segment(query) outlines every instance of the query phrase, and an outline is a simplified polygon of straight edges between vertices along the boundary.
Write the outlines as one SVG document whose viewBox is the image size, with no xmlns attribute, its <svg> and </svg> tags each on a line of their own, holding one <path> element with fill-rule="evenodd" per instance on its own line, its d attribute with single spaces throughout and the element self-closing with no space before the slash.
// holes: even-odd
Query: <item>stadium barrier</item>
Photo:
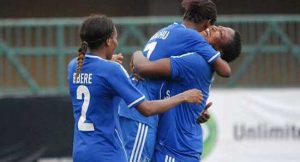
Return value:
<svg viewBox="0 0 300 162">
<path fill-rule="evenodd" d="M 31 97 L 25 96 L 23 97 L 14 97 L 0 98 L 1 107 L 0 108 L 0 125 L 1 129 L 0 148 L 0 162 L 34 162 L 41 158 L 54 157 L 70 157 L 72 154 L 73 121 L 73 115 L 70 97 L 58 96 L 53 97 L 47 96 Z"/>
<path fill-rule="evenodd" d="M 203 131 L 204 145 L 203 162 L 298 162 L 300 158 L 300 113 L 299 104 L 300 88 L 260 89 L 239 89 L 218 89 L 212 90 L 209 100 L 213 102 L 213 106 L 210 110 L 211 118 L 208 123 L 202 125 Z M 70 98 L 61 96 L 51 97 L 40 97 L 24 97 L 4 98 L 0 99 L 1 106 L 0 111 L 0 125 L 1 129 L 0 148 L 0 161 L 10 162 L 17 161 L 23 162 L 27 161 L 50 162 L 71 162 L 72 150 L 73 124 L 73 116 Z"/>
<path fill-rule="evenodd" d="M 47 18 L 43 19 L 0 19 L 0 95 L 17 94 L 67 94 L 66 70 L 67 64 L 76 55 L 80 42 L 78 34 L 79 27 L 83 20 L 82 18 Z M 233 70 L 233 76 L 229 79 L 216 78 L 216 85 L 222 87 L 274 87 L 299 86 L 300 80 L 300 15 L 257 15 L 253 16 L 247 15 L 218 16 L 218 24 L 231 27 L 241 32 L 243 43 L 243 52 L 241 58 L 232 64 Z M 142 49 L 148 39 L 152 35 L 159 29 L 175 21 L 180 21 L 180 17 L 168 16 L 170 17 L 133 17 L 113 18 L 116 24 L 119 32 L 119 48 L 116 50 L 125 54 L 130 54 L 136 50 Z M 125 60 L 125 67 L 128 67 L 128 62 L 130 55 L 126 55 Z"/>
</svg>

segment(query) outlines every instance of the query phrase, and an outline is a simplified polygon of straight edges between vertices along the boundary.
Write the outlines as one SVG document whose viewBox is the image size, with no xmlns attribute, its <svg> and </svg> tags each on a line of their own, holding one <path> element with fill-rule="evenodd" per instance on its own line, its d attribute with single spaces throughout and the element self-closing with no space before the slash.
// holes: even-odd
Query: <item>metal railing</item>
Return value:
<svg viewBox="0 0 300 162">
<path fill-rule="evenodd" d="M 66 67 L 71 58 L 75 57 L 80 42 L 78 34 L 79 28 L 83 20 L 82 18 L 51 18 L 49 19 L 4 19 L 0 20 L 0 94 L 64 94 L 67 92 L 66 75 Z M 218 24 L 231 27 L 241 32 L 243 43 L 243 52 L 241 57 L 236 62 L 232 64 L 233 76 L 229 79 L 216 78 L 215 84 L 222 87 L 235 86 L 257 87 L 300 86 L 300 15 L 293 15 L 283 16 L 277 15 L 269 16 L 247 16 L 231 15 L 231 16 L 218 16 Z M 124 54 L 130 54 L 138 49 L 142 49 L 148 39 L 159 29 L 175 21 L 181 21 L 180 17 L 170 17 L 134 17 L 114 18 L 114 21 L 117 26 L 119 34 L 119 46 L 116 52 L 121 52 Z M 128 55 L 125 60 L 126 62 L 130 56 Z"/>
</svg>

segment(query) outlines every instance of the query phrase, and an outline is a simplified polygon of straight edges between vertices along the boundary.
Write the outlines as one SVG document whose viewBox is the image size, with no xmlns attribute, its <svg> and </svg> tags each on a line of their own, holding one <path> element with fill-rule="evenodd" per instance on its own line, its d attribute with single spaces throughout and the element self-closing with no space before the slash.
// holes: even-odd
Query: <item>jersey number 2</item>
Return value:
<svg viewBox="0 0 300 162">
<path fill-rule="evenodd" d="M 77 89 L 77 99 L 79 100 L 83 100 L 83 103 L 81 111 L 81 115 L 78 122 L 78 129 L 81 131 L 95 131 L 93 123 L 85 123 L 86 119 L 86 114 L 89 106 L 90 98 L 90 93 L 87 87 L 83 85 L 80 85 Z M 85 95 L 84 96 L 84 97 L 81 96 Z"/>
</svg>

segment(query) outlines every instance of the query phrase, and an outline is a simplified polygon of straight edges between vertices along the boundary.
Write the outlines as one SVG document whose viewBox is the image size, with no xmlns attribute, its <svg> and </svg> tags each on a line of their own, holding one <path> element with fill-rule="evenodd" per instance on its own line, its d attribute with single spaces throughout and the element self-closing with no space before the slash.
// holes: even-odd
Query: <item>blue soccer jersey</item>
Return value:
<svg viewBox="0 0 300 162">
<path fill-rule="evenodd" d="M 156 60 L 163 58 L 168 58 L 172 56 L 175 56 L 190 52 L 195 52 L 200 55 L 209 63 L 215 63 L 216 59 L 220 57 L 220 53 L 214 50 L 210 44 L 194 29 L 186 28 L 183 24 L 179 23 L 174 23 L 160 30 L 150 38 L 145 47 L 143 51 L 146 57 L 151 61 Z M 161 98 L 159 93 L 163 80 L 151 80 L 147 79 L 138 83 L 144 86 L 145 91 L 149 100 L 155 100 Z M 136 109 L 128 111 L 124 109 L 125 111 L 121 112 L 124 117 L 130 118 L 138 116 L 136 119 L 146 124 L 151 125 L 157 121 L 153 120 L 158 118 L 147 118 L 136 114 L 139 114 Z"/>
<path fill-rule="evenodd" d="M 158 115 L 151 116 L 147 117 L 144 116 L 134 108 L 129 109 L 127 105 L 124 101 L 121 101 L 119 109 L 120 123 L 124 141 L 125 148 L 127 152 L 129 162 L 136 162 L 145 161 L 145 162 L 149 161 L 152 157 L 154 150 L 157 131 L 158 119 Z M 132 77 L 132 82 L 145 96 L 148 100 L 148 92 L 146 86 L 142 80 L 137 80 Z"/>
<path fill-rule="evenodd" d="M 146 117 L 139 112 L 138 110 L 134 109 L 128 109 L 128 108 L 127 104 L 123 101 L 120 103 L 119 112 L 119 116 L 121 116 L 137 121 L 148 125 L 154 128 L 158 127 L 157 126 L 158 120 L 158 116 L 156 115 L 151 116 L 147 117 Z M 149 99 L 149 94 L 147 88 L 147 87 L 143 81 L 141 80 L 137 80 L 133 78 L 131 80 L 133 84 L 134 85 L 135 85 L 138 90 L 139 90 L 145 95 L 146 99 Z"/>
<path fill-rule="evenodd" d="M 162 29 L 152 36 L 146 45 L 143 51 L 145 56 L 151 61 L 157 60 L 163 58 L 168 58 L 172 56 L 177 56 L 186 53 L 190 52 L 194 52 L 202 56 L 207 63 L 211 64 L 215 62 L 220 56 L 220 52 L 217 52 L 204 38 L 200 33 L 193 29 L 187 28 L 182 24 L 176 22 Z M 146 80 L 147 88 L 149 92 L 149 96 L 150 100 L 158 99 L 159 95 L 158 91 L 161 87 L 162 81 L 156 80 Z"/>
<path fill-rule="evenodd" d="M 103 59 L 99 57 L 87 54 L 85 57 L 81 72 L 77 78 L 75 76 L 77 63 L 75 58 L 69 64 L 68 69 L 69 91 L 71 96 L 73 107 L 74 119 L 75 123 L 74 128 L 73 155 L 74 162 L 116 162 L 114 161 L 125 162 L 127 161 L 125 150 L 121 140 L 120 131 L 118 126 L 117 111 L 120 99 L 121 97 L 129 107 L 135 106 L 145 99 L 144 95 L 132 84 L 128 75 L 122 66 L 114 62 Z"/>
<path fill-rule="evenodd" d="M 201 90 L 203 94 L 203 101 L 200 105 L 184 103 L 169 111 L 160 115 L 160 119 L 158 128 L 158 132 L 156 150 L 176 159 L 174 161 L 195 162 L 199 162 L 202 151 L 202 133 L 201 126 L 195 122 L 200 113 L 204 108 L 206 104 L 213 75 L 213 70 L 209 64 L 200 55 L 193 53 L 189 53 L 179 56 L 170 57 L 171 67 L 171 73 L 172 81 L 167 82 L 163 89 L 162 96 L 163 98 L 173 96 L 189 89 L 195 88 Z"/>
<path fill-rule="evenodd" d="M 152 61 L 163 58 L 168 58 L 172 56 L 176 56 L 181 55 L 185 53 L 191 52 L 195 52 L 202 56 L 209 64 L 214 63 L 219 56 L 220 58 L 220 53 L 215 50 L 205 39 L 199 32 L 195 30 L 190 28 L 186 28 L 183 24 L 176 22 L 160 30 L 150 38 L 145 47 L 143 51 L 147 58 Z"/>
</svg>

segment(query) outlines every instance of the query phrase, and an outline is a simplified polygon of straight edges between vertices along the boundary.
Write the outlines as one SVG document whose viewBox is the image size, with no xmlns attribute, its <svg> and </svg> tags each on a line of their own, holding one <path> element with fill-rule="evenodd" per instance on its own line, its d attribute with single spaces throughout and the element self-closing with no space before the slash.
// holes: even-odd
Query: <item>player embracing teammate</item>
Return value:
<svg viewBox="0 0 300 162">
<path fill-rule="evenodd" d="M 117 31 L 111 19 L 105 16 L 94 15 L 86 19 L 81 26 L 80 35 L 82 43 L 78 53 L 78 57 L 73 59 L 68 66 L 68 73 L 69 91 L 71 96 L 75 123 L 74 125 L 73 158 L 74 162 L 126 162 L 127 159 L 120 130 L 117 111 L 119 106 L 120 98 L 124 100 L 128 108 L 134 107 L 145 116 L 155 115 L 166 111 L 174 107 L 179 104 L 186 102 L 199 104 L 202 100 L 202 96 L 201 91 L 195 89 L 186 91 L 168 99 L 151 101 L 145 100 L 145 96 L 132 84 L 127 73 L 121 65 L 115 62 L 111 61 L 114 51 L 117 46 Z"/>
<path fill-rule="evenodd" d="M 73 158 L 74 162 L 138 162 L 142 161 L 173 162 L 177 161 L 188 162 L 199 162 L 202 151 L 202 131 L 196 120 L 200 113 L 204 109 L 214 71 L 220 75 L 226 77 L 230 75 L 230 68 L 227 62 L 233 61 L 240 53 L 241 47 L 239 33 L 229 28 L 217 26 L 212 26 L 216 19 L 216 8 L 213 2 L 209 0 L 193 0 L 182 2 L 186 10 L 182 22 L 176 22 L 158 31 L 148 42 L 143 52 L 135 52 L 133 59 L 133 68 L 135 73 L 146 79 L 140 81 L 138 75 L 130 77 L 121 65 L 112 61 L 114 50 L 117 46 L 117 31 L 112 21 L 104 16 L 92 16 L 86 19 L 81 26 L 80 35 L 82 43 L 78 53 L 78 57 L 73 59 L 69 64 L 68 69 L 69 89 L 72 100 L 75 123 L 74 127 Z"/>
<path fill-rule="evenodd" d="M 220 76 L 228 77 L 231 71 L 228 63 L 236 59 L 239 55 L 241 51 L 241 43 L 239 33 L 233 29 L 220 26 L 212 26 L 216 20 L 216 6 L 211 0 L 187 0 L 182 2 L 185 12 L 183 18 L 183 22 L 176 22 L 160 30 L 152 36 L 144 48 L 143 52 L 136 52 L 133 56 L 134 72 L 145 79 L 139 80 L 134 79 L 133 82 L 146 96 L 150 100 L 168 98 L 190 88 L 196 88 L 201 90 L 203 94 L 203 101 L 201 105 L 185 104 L 180 104 L 174 109 L 158 116 L 145 117 L 134 109 L 128 109 L 125 104 L 121 104 L 119 112 L 122 131 L 129 162 L 145 162 L 143 161 L 171 162 L 176 161 L 181 162 L 199 162 L 202 151 L 202 132 L 201 127 L 196 121 L 198 117 L 205 107 L 206 101 L 209 95 L 209 89 L 212 82 L 213 73 L 216 71 Z"/>
</svg>

